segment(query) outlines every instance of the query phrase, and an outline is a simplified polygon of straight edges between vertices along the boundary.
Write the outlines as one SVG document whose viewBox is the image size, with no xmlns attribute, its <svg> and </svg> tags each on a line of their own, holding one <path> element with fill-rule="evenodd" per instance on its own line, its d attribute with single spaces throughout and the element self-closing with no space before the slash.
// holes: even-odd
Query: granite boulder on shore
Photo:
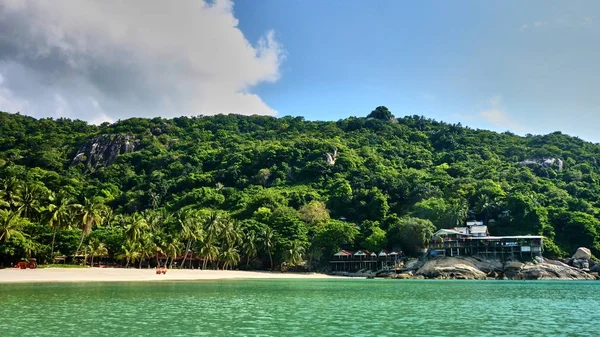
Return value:
<svg viewBox="0 0 600 337">
<path fill-rule="evenodd" d="M 533 280 L 566 279 L 571 280 L 594 280 L 596 277 L 586 272 L 558 261 L 550 260 L 541 258 L 536 261 L 523 263 L 523 262 L 514 261 L 503 263 L 496 261 L 490 261 L 472 257 L 462 257 L 439 257 L 426 260 L 422 260 L 417 263 L 410 264 L 410 268 L 416 268 L 405 272 L 411 272 L 416 276 L 420 276 L 432 279 L 475 279 L 479 280 L 491 278 L 498 279 Z"/>
</svg>

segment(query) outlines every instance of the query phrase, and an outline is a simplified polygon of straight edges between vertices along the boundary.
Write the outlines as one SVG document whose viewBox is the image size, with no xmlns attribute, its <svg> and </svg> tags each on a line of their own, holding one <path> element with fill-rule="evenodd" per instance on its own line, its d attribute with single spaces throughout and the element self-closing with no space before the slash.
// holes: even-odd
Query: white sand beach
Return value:
<svg viewBox="0 0 600 337">
<path fill-rule="evenodd" d="M 0 283 L 63 282 L 105 282 L 142 281 L 181 280 L 258 279 L 287 279 L 316 278 L 329 278 L 336 277 L 323 274 L 313 273 L 292 273 L 270 272 L 236 271 L 212 270 L 203 270 L 169 269 L 166 274 L 157 275 L 154 269 L 97 268 L 61 268 L 27 269 L 23 270 L 14 268 L 9 268 L 5 269 L 0 269 Z"/>
</svg>

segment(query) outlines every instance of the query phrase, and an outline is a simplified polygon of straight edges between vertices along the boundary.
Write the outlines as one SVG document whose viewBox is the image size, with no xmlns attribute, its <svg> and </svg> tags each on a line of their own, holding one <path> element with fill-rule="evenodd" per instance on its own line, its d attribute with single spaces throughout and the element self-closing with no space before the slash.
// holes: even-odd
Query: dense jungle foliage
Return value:
<svg viewBox="0 0 600 337">
<path fill-rule="evenodd" d="M 589 247 L 596 256 L 600 256 L 600 168 L 600 146 L 556 132 L 548 135 L 522 137 L 444 123 L 414 115 L 396 119 L 385 107 L 378 107 L 367 117 L 321 122 L 306 121 L 301 117 L 281 117 L 226 115 L 151 119 L 135 118 L 97 126 L 78 120 L 58 119 L 36 119 L 16 114 L 0 113 L 0 255 L 5 264 L 26 256 L 49 262 L 54 255 L 82 255 L 111 259 L 138 266 L 155 264 L 159 257 L 185 264 L 193 256 L 202 258 L 203 268 L 278 268 L 282 266 L 323 266 L 337 249 L 401 249 L 407 255 L 417 255 L 436 229 L 462 225 L 468 219 L 484 220 L 493 235 L 544 234 L 546 257 L 565 257 L 581 246 Z M 101 135 L 128 135 L 138 140 L 135 151 L 120 154 L 113 163 L 104 166 L 102 162 L 86 165 L 86 158 L 73 166 L 74 157 L 85 143 Z"/>
</svg>

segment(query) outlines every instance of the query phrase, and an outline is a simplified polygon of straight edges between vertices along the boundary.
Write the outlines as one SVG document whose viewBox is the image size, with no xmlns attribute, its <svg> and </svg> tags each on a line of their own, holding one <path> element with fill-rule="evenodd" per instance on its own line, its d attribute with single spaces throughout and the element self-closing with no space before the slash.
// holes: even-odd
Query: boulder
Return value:
<svg viewBox="0 0 600 337">
<path fill-rule="evenodd" d="M 582 259 L 573 259 L 571 266 L 581 269 L 584 269 L 589 268 L 589 264 L 588 260 Z"/>
<path fill-rule="evenodd" d="M 395 275 L 396 276 L 392 278 L 399 279 L 410 279 L 413 275 L 413 274 L 409 272 L 410 273 L 402 273 Z"/>
<path fill-rule="evenodd" d="M 574 259 L 587 260 L 591 259 L 591 253 L 590 249 L 583 247 L 579 247 L 573 256 Z"/>
<path fill-rule="evenodd" d="M 425 262 L 425 261 L 417 259 L 411 259 L 407 261 L 406 261 L 403 266 L 402 269 L 404 271 L 412 271 L 417 270 L 422 267 Z"/>
<path fill-rule="evenodd" d="M 429 260 L 423 266 L 416 271 L 415 275 L 421 275 L 427 278 L 462 279 L 477 279 L 482 280 L 487 278 L 486 274 L 475 266 L 471 258 L 453 257 L 446 257 Z"/>
<path fill-rule="evenodd" d="M 504 266 L 504 276 L 510 279 L 514 279 L 519 273 L 524 265 L 522 262 L 514 261 L 510 261 L 512 262 L 507 262 Z"/>
<path fill-rule="evenodd" d="M 511 276 L 506 275 L 512 279 L 535 280 L 561 279 L 582 280 L 594 280 L 595 277 L 581 270 L 556 261 L 551 262 L 550 264 L 548 259 L 546 262 L 537 264 L 529 263 L 523 264 L 519 271 Z"/>
<path fill-rule="evenodd" d="M 590 272 L 600 272 L 600 263 L 596 264 L 590 268 Z"/>
<path fill-rule="evenodd" d="M 496 261 L 488 261 L 470 257 L 464 257 L 439 257 L 428 260 L 415 272 L 413 278 L 420 277 L 432 279 L 493 279 L 534 280 L 557 279 L 582 280 L 594 280 L 596 277 L 580 269 L 568 265 L 559 261 L 543 259 L 538 259 L 535 261 L 526 263 L 515 261 L 506 262 L 504 265 Z M 596 264 L 590 271 L 597 273 L 600 272 L 600 264 Z M 400 277 L 409 277 L 408 273 Z M 586 266 L 588 261 L 586 261 L 581 265 Z"/>
</svg>

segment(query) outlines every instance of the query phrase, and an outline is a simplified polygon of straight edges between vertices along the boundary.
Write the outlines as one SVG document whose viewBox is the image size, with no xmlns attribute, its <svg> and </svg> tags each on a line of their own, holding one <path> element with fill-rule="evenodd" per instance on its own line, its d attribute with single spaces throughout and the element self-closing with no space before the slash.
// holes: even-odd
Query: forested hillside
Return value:
<svg viewBox="0 0 600 337">
<path fill-rule="evenodd" d="M 48 261 L 53 254 L 107 256 L 135 265 L 153 261 L 157 255 L 171 257 L 186 255 L 187 250 L 205 259 L 205 267 L 272 268 L 284 262 L 289 266 L 326 261 L 339 247 L 373 250 L 399 248 L 409 255 L 425 244 L 436 229 L 457 226 L 469 219 L 483 220 L 494 235 L 544 234 L 546 257 L 571 255 L 578 246 L 589 247 L 596 256 L 600 256 L 600 168 L 600 146 L 558 132 L 547 135 L 522 137 L 448 124 L 418 116 L 396 118 L 384 107 L 379 107 L 366 118 L 352 118 L 328 122 L 309 122 L 300 117 L 274 117 L 229 115 L 145 119 L 137 118 L 96 126 L 80 121 L 39 119 L 0 112 L 0 252 L 4 261 L 29 255 Z"/>
</svg>

